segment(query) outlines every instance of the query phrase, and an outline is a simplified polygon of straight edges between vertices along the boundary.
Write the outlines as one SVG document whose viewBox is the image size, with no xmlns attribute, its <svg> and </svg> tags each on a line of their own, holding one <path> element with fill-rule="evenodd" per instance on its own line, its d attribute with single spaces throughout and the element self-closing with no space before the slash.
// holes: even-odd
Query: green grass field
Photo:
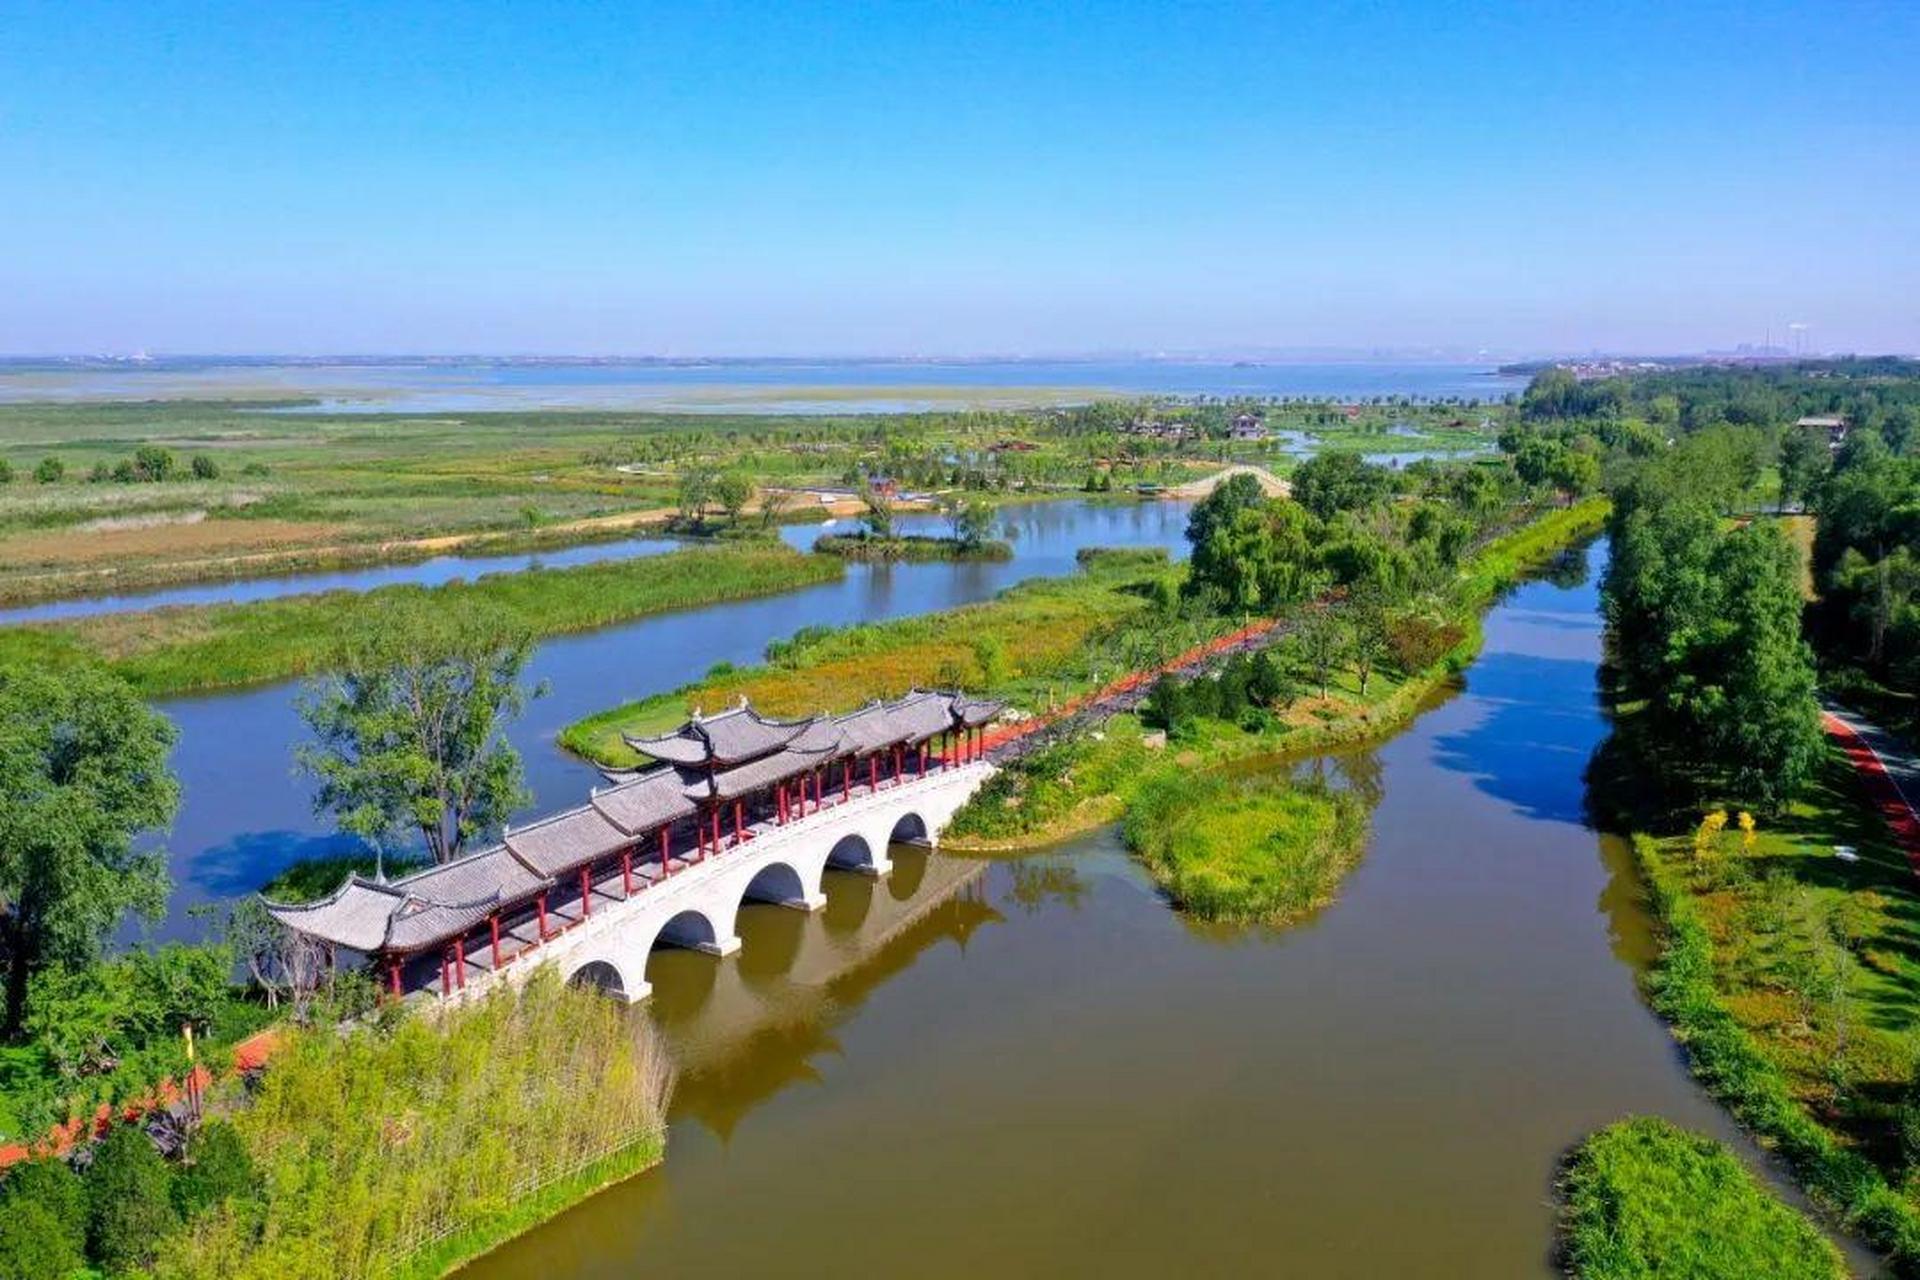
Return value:
<svg viewBox="0 0 1920 1280">
<path fill-rule="evenodd" d="M 1654 1118 L 1636 1118 L 1599 1130 L 1576 1148 L 1561 1177 L 1563 1248 L 1569 1273 L 1576 1280 L 1816 1280 L 1844 1280 L 1848 1273 L 1837 1251 L 1807 1219 L 1772 1196 L 1724 1146 Z"/>
<path fill-rule="evenodd" d="M 781 592 L 841 577 L 845 567 L 833 557 L 799 553 L 781 543 L 743 542 L 622 561 L 500 574 L 433 587 L 391 586 L 367 592 L 340 591 L 238 604 L 170 607 L 139 613 L 107 614 L 0 630 L 0 659 L 50 663 L 101 661 L 150 697 L 296 677 L 322 669 L 339 641 L 364 626 L 383 609 L 414 599 L 472 601 L 539 636 L 585 630 L 670 610 Z"/>
</svg>

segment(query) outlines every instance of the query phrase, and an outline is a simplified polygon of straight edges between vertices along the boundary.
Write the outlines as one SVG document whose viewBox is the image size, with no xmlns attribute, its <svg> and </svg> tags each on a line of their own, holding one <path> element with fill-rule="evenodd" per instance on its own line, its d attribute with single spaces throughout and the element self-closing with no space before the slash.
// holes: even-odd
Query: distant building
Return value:
<svg viewBox="0 0 1920 1280">
<path fill-rule="evenodd" d="M 1830 448 L 1837 450 L 1846 440 L 1849 429 L 1849 423 L 1845 417 L 1837 415 L 1810 415 L 1799 418 L 1796 422 L 1796 427 L 1807 430 L 1821 430 L 1826 432 Z"/>
<path fill-rule="evenodd" d="M 1250 413 L 1243 413 L 1235 417 L 1230 428 L 1230 436 L 1234 441 L 1261 441 L 1268 438 L 1268 430 L 1258 417 Z"/>
</svg>

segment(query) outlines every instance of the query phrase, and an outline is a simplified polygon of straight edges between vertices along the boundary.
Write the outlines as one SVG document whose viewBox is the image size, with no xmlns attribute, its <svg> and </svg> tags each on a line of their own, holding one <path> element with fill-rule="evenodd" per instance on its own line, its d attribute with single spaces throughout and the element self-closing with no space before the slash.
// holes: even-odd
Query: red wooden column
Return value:
<svg viewBox="0 0 1920 1280">
<path fill-rule="evenodd" d="M 388 962 L 391 994 L 397 1001 L 402 995 L 401 972 L 401 963 L 397 958 L 389 957 Z"/>
<path fill-rule="evenodd" d="M 580 873 L 580 880 L 582 896 L 582 902 L 581 917 L 583 921 L 590 917 L 591 907 L 591 875 L 590 866 L 582 866 Z"/>
<path fill-rule="evenodd" d="M 453 943 L 455 963 L 456 984 L 459 990 L 464 990 L 466 985 L 466 971 L 465 936 L 464 934 Z"/>
<path fill-rule="evenodd" d="M 443 948 L 440 964 L 440 980 L 443 999 L 451 996 L 451 979 L 450 968 L 446 949 Z"/>
<path fill-rule="evenodd" d="M 781 783 L 777 788 L 777 821 L 779 825 L 785 825 L 788 820 L 788 806 L 786 786 Z"/>
<path fill-rule="evenodd" d="M 897 784 L 904 774 L 904 744 L 896 743 L 893 748 L 894 764 L 894 777 Z"/>
<path fill-rule="evenodd" d="M 663 825 L 659 830 L 659 838 L 661 869 L 661 874 L 663 879 L 670 874 L 669 828 Z"/>
<path fill-rule="evenodd" d="M 852 759 L 842 759 L 843 803 L 850 800 L 850 792 L 852 768 Z"/>
<path fill-rule="evenodd" d="M 623 851 L 621 856 L 623 888 L 623 897 L 631 897 L 633 893 L 632 872 L 632 852 L 630 848 Z"/>
<path fill-rule="evenodd" d="M 547 896 L 543 891 L 536 899 L 538 935 L 540 942 L 545 942 L 549 937 L 546 914 Z"/>
<path fill-rule="evenodd" d="M 879 785 L 879 754 L 874 755 L 869 757 L 869 772 L 870 792 L 876 792 Z"/>
<path fill-rule="evenodd" d="M 744 840 L 744 802 L 742 798 L 736 798 L 734 805 L 733 817 L 734 835 L 734 847 L 738 847 Z"/>
<path fill-rule="evenodd" d="M 923 741 L 920 745 L 918 771 L 923 778 L 927 772 L 929 749 L 929 742 Z"/>
<path fill-rule="evenodd" d="M 493 970 L 497 971 L 501 968 L 502 962 L 500 946 L 500 931 L 499 916 L 497 912 L 489 916 L 491 951 L 491 962 Z"/>
<path fill-rule="evenodd" d="M 711 813 L 711 837 L 710 848 L 712 852 L 716 854 L 722 850 L 722 820 L 719 806 L 716 802 Z"/>
<path fill-rule="evenodd" d="M 796 817 L 803 818 L 808 814 L 806 776 L 803 774 L 796 778 L 794 784 L 797 797 Z"/>
</svg>

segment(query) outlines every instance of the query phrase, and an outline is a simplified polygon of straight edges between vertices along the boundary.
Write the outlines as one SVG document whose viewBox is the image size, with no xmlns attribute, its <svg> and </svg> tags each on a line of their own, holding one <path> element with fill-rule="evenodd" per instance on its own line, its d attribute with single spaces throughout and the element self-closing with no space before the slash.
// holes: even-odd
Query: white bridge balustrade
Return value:
<svg viewBox="0 0 1920 1280">
<path fill-rule="evenodd" d="M 635 1000 L 647 994 L 646 957 L 661 944 L 728 954 L 739 947 L 733 924 L 743 901 L 766 901 L 812 911 L 824 904 L 823 877 L 830 867 L 886 875 L 892 843 L 932 841 L 994 769 L 984 758 L 984 726 L 1000 708 L 959 694 L 915 691 L 891 703 L 876 702 L 847 715 L 783 721 L 762 716 L 745 703 L 709 718 L 698 714 L 671 733 L 626 739 L 651 765 L 594 792 L 588 803 L 505 833 L 500 843 L 389 883 L 351 875 L 333 894 L 315 903 L 267 903 L 275 920 L 328 946 L 367 956 L 390 998 L 459 1001 L 552 961 L 572 980 Z"/>
<path fill-rule="evenodd" d="M 654 948 L 670 944 L 728 957 L 741 947 L 734 925 L 740 907 L 749 902 L 768 902 L 809 911 L 825 907 L 824 877 L 831 868 L 883 877 L 892 870 L 889 845 L 911 841 L 936 847 L 939 832 L 995 769 L 983 761 L 904 780 L 875 793 L 830 800 L 820 810 L 782 825 L 763 823 L 749 829 L 750 838 L 648 885 L 625 900 L 596 901 L 587 916 L 525 957 L 534 963 L 507 963 L 498 973 L 503 980 L 520 981 L 539 964 L 556 964 L 569 981 L 592 984 L 631 1002 L 643 999 L 652 991 L 645 972 Z M 486 990 L 492 977 L 482 947 L 469 958 L 479 976 L 469 976 L 463 995 Z"/>
</svg>

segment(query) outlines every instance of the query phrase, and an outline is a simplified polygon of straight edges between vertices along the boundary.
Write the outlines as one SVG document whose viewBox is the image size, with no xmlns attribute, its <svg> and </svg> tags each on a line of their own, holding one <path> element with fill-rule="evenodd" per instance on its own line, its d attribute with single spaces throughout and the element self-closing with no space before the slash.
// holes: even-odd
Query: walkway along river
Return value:
<svg viewBox="0 0 1920 1280">
<path fill-rule="evenodd" d="M 1076 550 L 1086 546 L 1161 546 L 1182 555 L 1188 506 L 1181 503 L 1101 504 L 1070 501 L 1007 507 L 999 516 L 1011 533 L 1015 556 L 1010 562 L 851 565 L 844 580 L 776 596 L 657 616 L 592 632 L 555 638 L 540 645 L 529 674 L 550 688 L 510 730 L 525 762 L 535 800 L 519 818 L 574 806 L 600 778 L 594 770 L 554 748 L 555 734 L 573 720 L 617 702 L 678 687 L 720 662 L 759 663 L 768 642 L 811 625 L 845 625 L 928 612 L 988 598 L 1016 580 L 1074 572 Z M 309 811 L 310 782 L 293 774 L 292 747 L 304 734 L 295 706 L 297 682 L 248 690 L 174 699 L 160 705 L 181 729 L 173 764 L 184 785 L 183 807 L 168 842 L 176 888 L 163 936 L 199 936 L 204 927 L 186 913 L 196 905 L 253 891 L 292 861 L 350 847 Z M 822 526 L 798 526 L 786 532 L 809 546 Z"/>
<path fill-rule="evenodd" d="M 1202 927 L 1168 909 L 1108 830 L 1029 859 L 980 863 L 898 849 L 886 882 L 830 874 L 827 909 L 817 916 L 749 906 L 738 923 L 744 949 L 731 959 L 661 950 L 650 963 L 654 1000 L 639 1013 L 659 1024 L 682 1068 L 667 1163 L 580 1206 L 468 1269 L 470 1280 L 607 1280 L 639 1274 L 1222 1275 L 1461 1277 L 1549 1276 L 1554 1162 L 1583 1132 L 1630 1113 L 1655 1113 L 1755 1151 L 1688 1079 L 1670 1038 L 1637 997 L 1632 980 L 1652 945 L 1623 854 L 1582 823 L 1582 766 L 1606 730 L 1594 696 L 1600 630 L 1592 581 L 1579 585 L 1528 584 L 1495 609 L 1466 687 L 1379 750 L 1310 763 L 1377 799 L 1370 850 L 1332 908 L 1284 933 Z"/>
</svg>

